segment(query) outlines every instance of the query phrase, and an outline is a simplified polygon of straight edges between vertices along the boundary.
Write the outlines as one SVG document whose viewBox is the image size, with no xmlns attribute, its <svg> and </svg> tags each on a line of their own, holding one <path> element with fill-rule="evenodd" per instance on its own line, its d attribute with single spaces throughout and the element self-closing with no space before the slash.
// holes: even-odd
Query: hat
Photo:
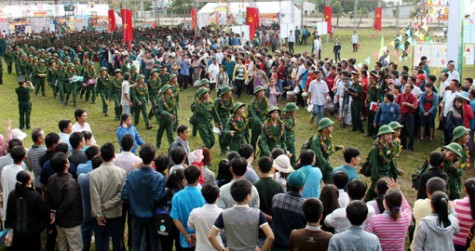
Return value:
<svg viewBox="0 0 475 251">
<path fill-rule="evenodd" d="M 175 74 L 170 74 L 169 76 L 169 80 L 171 80 L 176 77 L 178 76 Z"/>
<path fill-rule="evenodd" d="M 199 97 L 203 95 L 205 93 L 210 92 L 210 90 L 208 88 L 204 87 L 200 87 L 197 92 L 196 95 Z"/>
<path fill-rule="evenodd" d="M 209 84 L 210 83 L 208 79 L 206 78 L 202 78 L 204 79 L 201 79 L 200 83 L 200 87 L 201 87 L 206 84 Z"/>
<path fill-rule="evenodd" d="M 242 107 L 246 105 L 245 104 L 240 102 L 238 102 L 234 104 L 233 109 L 233 113 L 236 113 L 237 110 Z"/>
<path fill-rule="evenodd" d="M 92 61 L 88 63 L 88 66 L 94 66 L 94 61 L 93 63 Z"/>
<path fill-rule="evenodd" d="M 463 126 L 457 126 L 453 131 L 453 135 L 452 142 L 454 142 L 458 139 L 462 137 L 470 132 L 470 129 L 467 128 Z"/>
<path fill-rule="evenodd" d="M 131 65 L 130 70 L 136 70 L 136 66 L 135 65 Z"/>
<path fill-rule="evenodd" d="M 423 74 L 418 74 L 416 78 L 421 80 L 425 80 L 426 78 L 427 77 Z"/>
<path fill-rule="evenodd" d="M 15 139 L 20 139 L 18 140 L 23 141 L 27 136 L 28 135 L 19 129 L 17 128 L 13 129 L 12 130 L 12 138 Z"/>
<path fill-rule="evenodd" d="M 304 173 L 298 170 L 293 172 L 288 176 L 287 181 L 287 183 L 290 189 L 298 189 L 302 188 L 305 184 L 306 180 L 306 177 Z"/>
<path fill-rule="evenodd" d="M 198 149 L 190 153 L 192 161 L 192 162 L 196 162 L 201 163 L 204 158 L 203 154 L 203 150 L 202 149 Z"/>
<path fill-rule="evenodd" d="M 165 84 L 160 90 L 160 94 L 163 95 L 164 94 L 166 90 L 171 89 L 171 85 L 167 84 Z"/>
<path fill-rule="evenodd" d="M 334 123 L 331 119 L 324 117 L 326 118 L 322 118 L 318 123 L 318 127 L 317 130 L 319 131 L 330 126 L 334 124 Z"/>
<path fill-rule="evenodd" d="M 464 99 L 466 101 L 470 102 L 469 93 L 465 91 L 463 91 L 461 92 L 456 94 L 456 98 L 457 97 Z"/>
<path fill-rule="evenodd" d="M 379 77 L 378 73 L 377 72 L 377 71 L 372 70 L 370 73 L 370 77 L 374 79 L 378 79 Z"/>
<path fill-rule="evenodd" d="M 159 71 L 157 68 L 153 68 L 155 69 L 152 69 L 151 74 L 152 74 Z"/>
<path fill-rule="evenodd" d="M 74 62 L 79 62 L 80 61 L 79 58 L 74 58 Z"/>
<path fill-rule="evenodd" d="M 45 63 L 45 60 L 44 59 L 40 59 L 39 62 L 40 63 Z"/>
<path fill-rule="evenodd" d="M 395 130 L 405 127 L 396 121 L 394 121 L 388 124 L 391 129 Z"/>
<path fill-rule="evenodd" d="M 254 90 L 254 94 L 257 94 L 259 92 L 264 90 L 265 89 L 261 86 L 257 86 Z"/>
<path fill-rule="evenodd" d="M 64 63 L 62 61 L 58 61 L 57 64 L 59 66 L 64 66 Z"/>
<path fill-rule="evenodd" d="M 219 97 L 220 97 L 225 94 L 233 90 L 232 89 L 230 86 L 226 85 L 222 87 L 218 90 L 219 92 Z"/>
<path fill-rule="evenodd" d="M 279 111 L 279 113 L 281 112 L 280 108 L 277 106 L 270 106 L 267 110 L 267 114 L 269 114 L 275 111 Z"/>
<path fill-rule="evenodd" d="M 107 68 L 106 67 L 102 67 L 101 66 L 100 71 L 107 71 Z"/>
<path fill-rule="evenodd" d="M 291 165 L 290 158 L 286 155 L 284 154 L 279 156 L 273 161 L 273 167 L 278 171 L 282 173 L 289 173 L 295 170 L 293 168 Z"/>
<path fill-rule="evenodd" d="M 120 69 L 116 69 L 114 72 L 114 74 L 118 73 L 122 73 L 122 70 Z"/>
<path fill-rule="evenodd" d="M 146 77 L 142 74 L 139 74 L 136 79 L 136 81 L 139 81 L 145 78 Z"/>
<path fill-rule="evenodd" d="M 283 112 L 291 112 L 299 110 L 299 108 L 294 102 L 290 102 L 286 104 L 283 110 Z"/>
<path fill-rule="evenodd" d="M 386 134 L 394 133 L 395 131 L 388 125 L 384 125 L 379 128 L 377 136 L 383 135 Z"/>
<path fill-rule="evenodd" d="M 457 143 L 453 142 L 447 145 L 442 147 L 442 149 L 446 149 L 451 151 L 455 154 L 460 158 L 462 157 L 462 147 Z"/>
<path fill-rule="evenodd" d="M 356 70 L 354 70 L 350 73 L 353 75 L 358 75 L 359 77 L 360 73 Z"/>
</svg>

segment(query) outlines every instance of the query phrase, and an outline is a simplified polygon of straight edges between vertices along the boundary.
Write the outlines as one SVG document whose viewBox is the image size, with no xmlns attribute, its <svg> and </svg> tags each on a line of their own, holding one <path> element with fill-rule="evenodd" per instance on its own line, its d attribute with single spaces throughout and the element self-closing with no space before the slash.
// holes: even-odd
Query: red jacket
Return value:
<svg viewBox="0 0 475 251">
<path fill-rule="evenodd" d="M 463 115 L 464 123 L 464 127 L 469 128 L 470 128 L 470 122 L 474 117 L 474 115 L 470 105 L 468 103 L 464 102 L 463 109 Z"/>
</svg>

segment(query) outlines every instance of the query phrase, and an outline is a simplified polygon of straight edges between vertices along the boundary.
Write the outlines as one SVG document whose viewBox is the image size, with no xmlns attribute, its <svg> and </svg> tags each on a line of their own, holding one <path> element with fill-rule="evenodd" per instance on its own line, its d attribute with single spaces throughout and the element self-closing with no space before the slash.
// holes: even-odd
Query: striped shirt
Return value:
<svg viewBox="0 0 475 251">
<path fill-rule="evenodd" d="M 460 231 L 456 234 L 453 237 L 454 244 L 457 245 L 465 246 L 469 231 L 473 222 L 473 219 L 471 214 L 471 210 L 470 201 L 468 197 L 464 197 L 466 198 L 455 200 L 454 201 L 454 205 L 455 211 L 457 215 L 457 219 L 459 222 Z"/>
<path fill-rule="evenodd" d="M 410 207 L 403 194 L 403 198 L 401 208 L 401 216 L 398 220 L 393 220 L 387 211 L 382 214 L 376 215 L 371 218 L 365 230 L 374 233 L 378 238 L 381 244 L 382 250 L 389 251 L 393 250 L 396 251 L 405 250 L 405 240 L 408 229 L 412 219 L 412 212 Z"/>
</svg>

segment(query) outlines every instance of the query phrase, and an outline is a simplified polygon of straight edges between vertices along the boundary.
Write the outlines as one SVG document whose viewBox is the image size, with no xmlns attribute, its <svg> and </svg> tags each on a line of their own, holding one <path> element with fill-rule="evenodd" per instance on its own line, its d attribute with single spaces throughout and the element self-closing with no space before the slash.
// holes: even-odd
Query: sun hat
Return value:
<svg viewBox="0 0 475 251">
<path fill-rule="evenodd" d="M 286 155 L 284 154 L 279 156 L 273 161 L 273 167 L 278 171 L 282 173 L 290 173 L 295 170 L 293 168 L 291 165 L 290 158 Z"/>
</svg>

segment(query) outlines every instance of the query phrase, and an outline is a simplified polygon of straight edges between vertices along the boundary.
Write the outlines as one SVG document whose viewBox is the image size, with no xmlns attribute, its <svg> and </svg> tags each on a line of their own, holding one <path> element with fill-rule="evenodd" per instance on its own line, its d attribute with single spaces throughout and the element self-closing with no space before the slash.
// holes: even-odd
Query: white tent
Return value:
<svg viewBox="0 0 475 251">
<path fill-rule="evenodd" d="M 246 7 L 257 7 L 259 11 L 260 23 L 263 24 L 274 22 L 278 22 L 281 27 L 290 27 L 284 30 L 294 29 L 297 26 L 301 27 L 301 11 L 294 5 L 293 7 L 290 1 L 277 1 L 273 2 L 232 2 L 228 4 L 208 3 L 197 12 L 197 24 L 199 28 L 213 23 L 226 24 L 226 15 L 229 8 L 229 14 L 231 14 L 236 21 L 230 25 L 238 25 L 245 24 L 245 19 Z M 286 37 L 283 33 L 282 35 Z"/>
</svg>

